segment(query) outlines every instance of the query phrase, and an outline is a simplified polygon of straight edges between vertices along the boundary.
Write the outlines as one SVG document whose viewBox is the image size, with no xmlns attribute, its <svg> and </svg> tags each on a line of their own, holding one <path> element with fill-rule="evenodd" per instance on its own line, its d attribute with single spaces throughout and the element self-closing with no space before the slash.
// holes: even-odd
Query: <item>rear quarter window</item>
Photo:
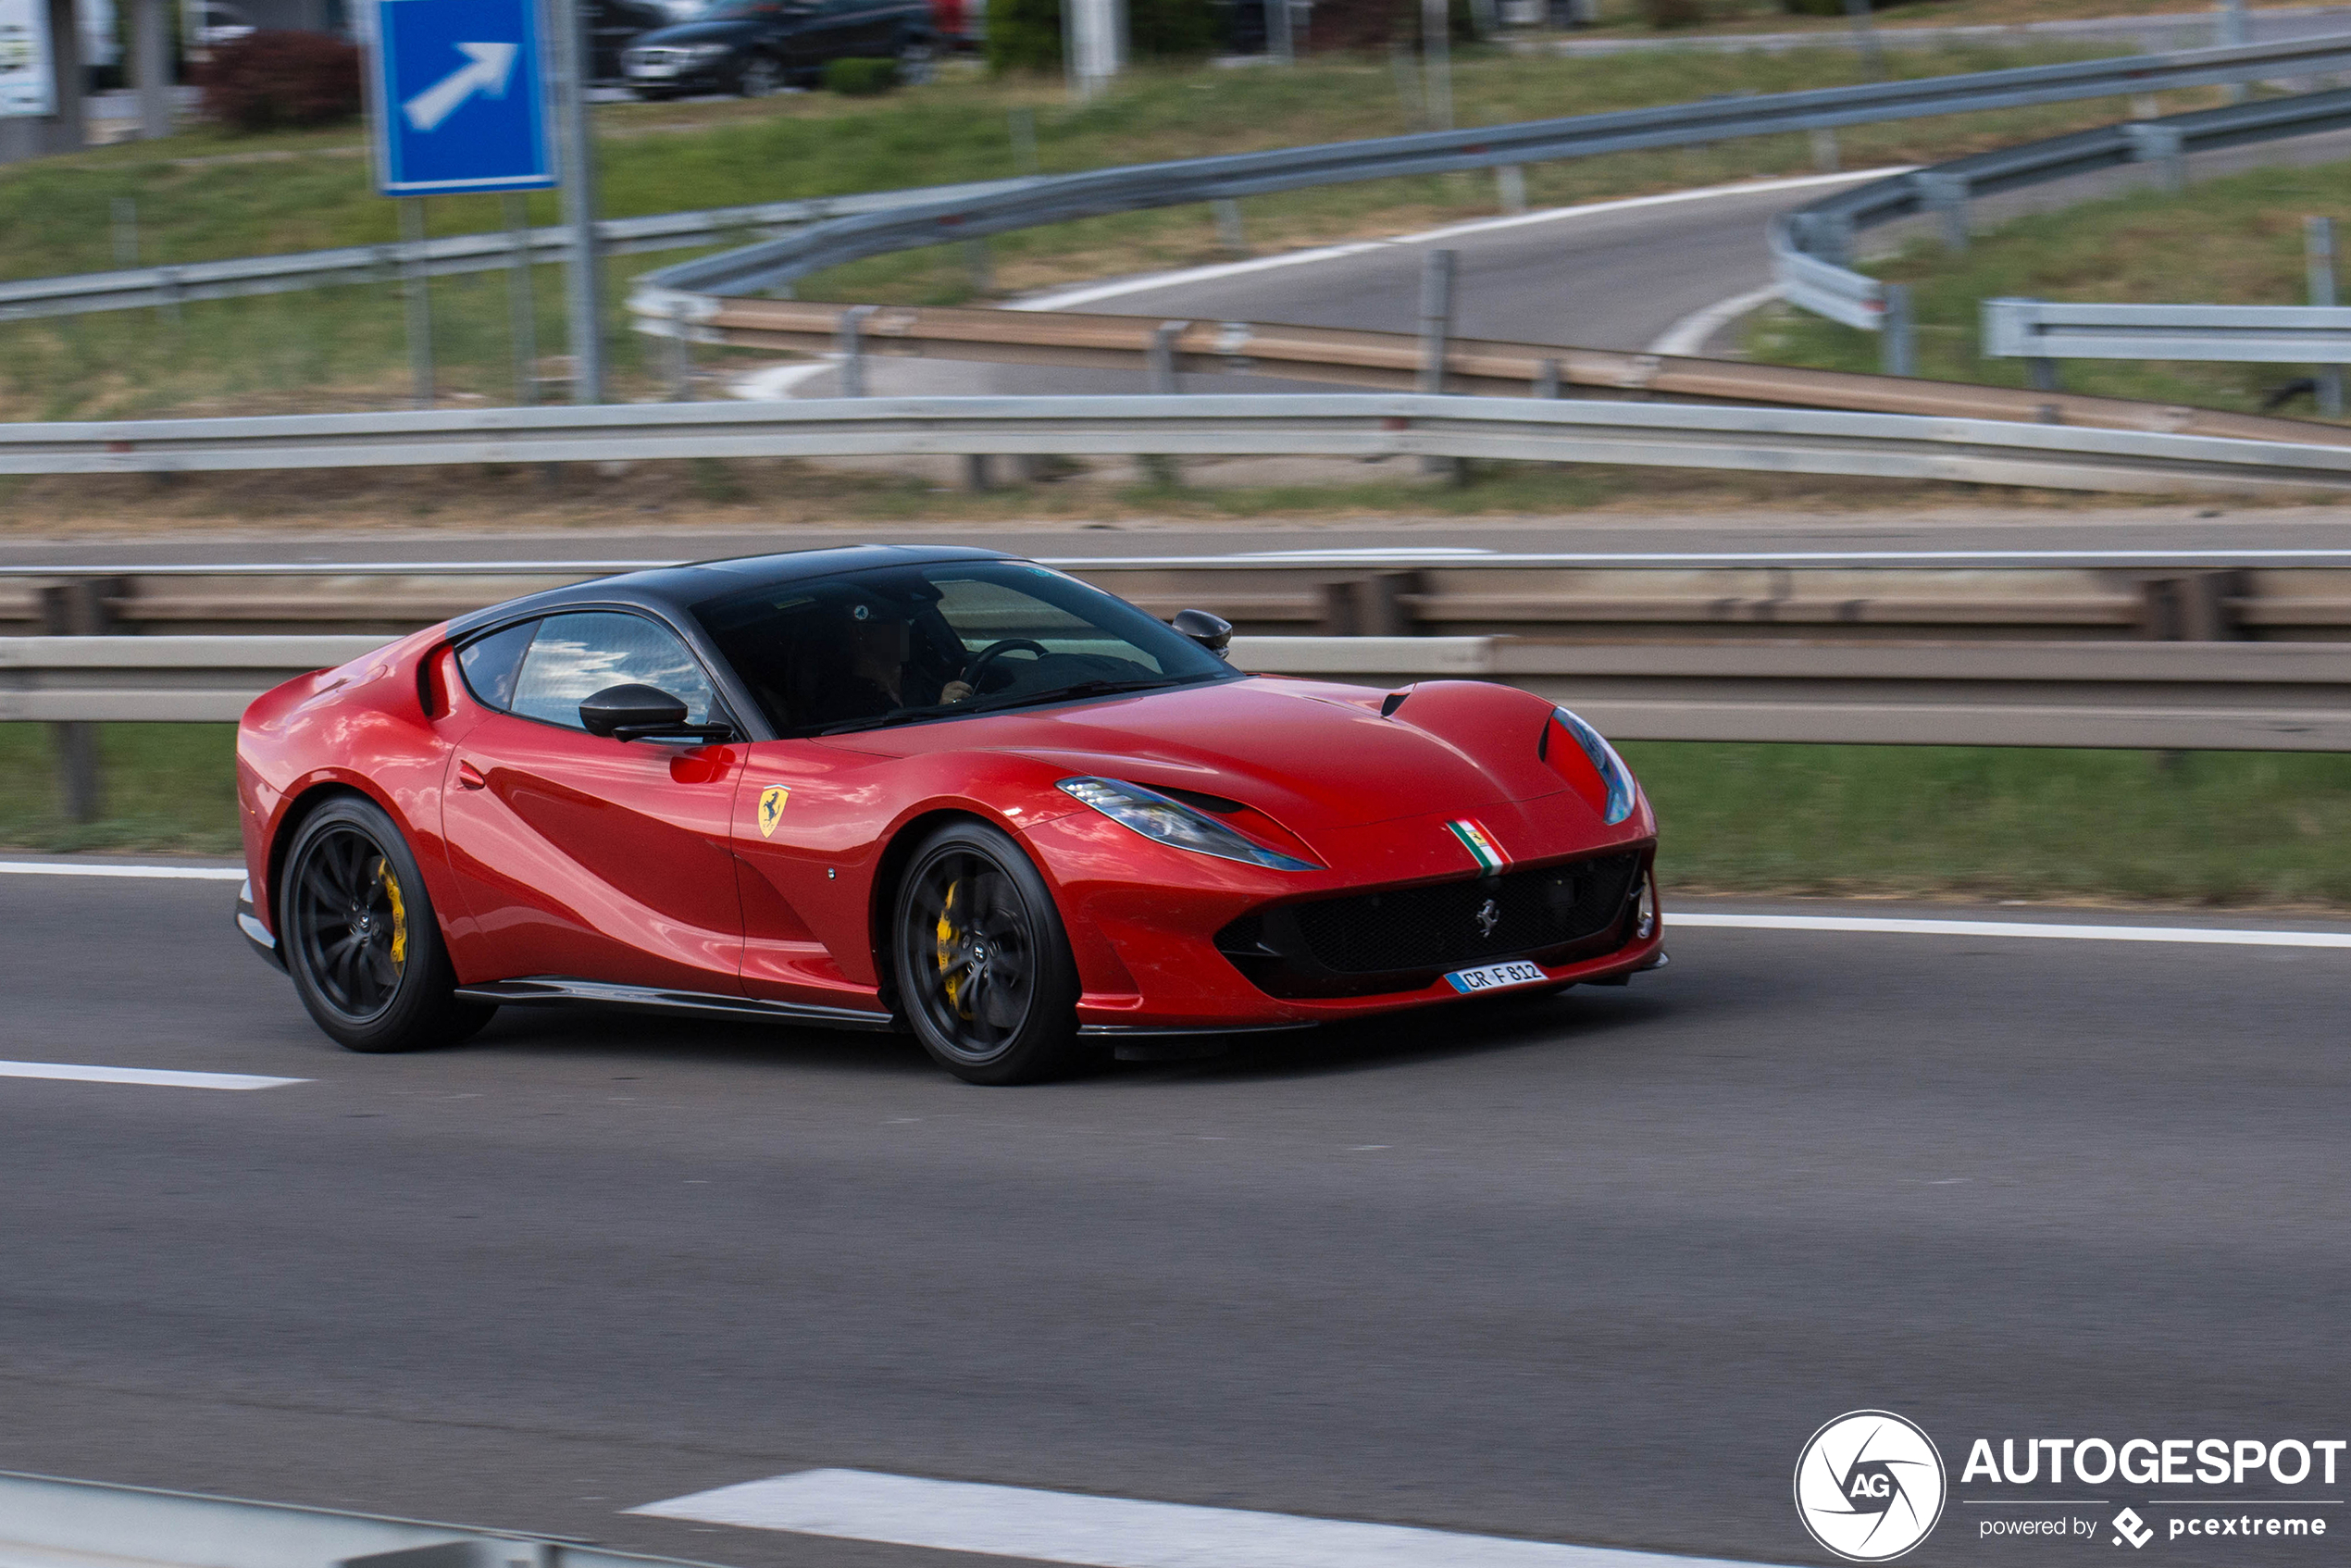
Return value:
<svg viewBox="0 0 2351 1568">
<path fill-rule="evenodd" d="M 466 687 L 477 701 L 503 712 L 511 706 L 517 675 L 540 623 L 533 621 L 507 628 L 464 646 L 457 656 Z"/>
</svg>

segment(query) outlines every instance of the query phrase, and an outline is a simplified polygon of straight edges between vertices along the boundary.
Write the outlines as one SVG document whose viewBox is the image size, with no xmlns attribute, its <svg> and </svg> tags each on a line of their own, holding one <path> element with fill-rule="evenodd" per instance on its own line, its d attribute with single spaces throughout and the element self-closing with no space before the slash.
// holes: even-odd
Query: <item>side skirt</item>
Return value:
<svg viewBox="0 0 2351 1568">
<path fill-rule="evenodd" d="M 460 988 L 456 993 L 463 1000 L 507 1005 L 566 1002 L 585 1002 L 690 1015 L 887 1032 L 899 1027 L 894 1015 L 879 1012 L 623 985 L 559 977 L 541 977 Z"/>
</svg>

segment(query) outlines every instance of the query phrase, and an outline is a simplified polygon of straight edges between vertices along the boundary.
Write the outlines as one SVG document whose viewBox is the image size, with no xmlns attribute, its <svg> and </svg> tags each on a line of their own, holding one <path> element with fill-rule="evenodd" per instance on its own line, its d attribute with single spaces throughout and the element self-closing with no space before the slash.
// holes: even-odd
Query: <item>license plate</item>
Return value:
<svg viewBox="0 0 2351 1568">
<path fill-rule="evenodd" d="M 1546 981 L 1549 977 L 1540 966 L 1531 962 L 1517 961 L 1472 968 L 1450 973 L 1445 977 L 1457 992 L 1465 994 Z"/>
</svg>

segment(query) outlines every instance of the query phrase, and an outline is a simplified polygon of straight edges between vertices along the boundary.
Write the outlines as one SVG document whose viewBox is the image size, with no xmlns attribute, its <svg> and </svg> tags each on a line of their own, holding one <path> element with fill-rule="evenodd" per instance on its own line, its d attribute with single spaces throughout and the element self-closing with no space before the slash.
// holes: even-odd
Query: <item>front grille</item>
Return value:
<svg viewBox="0 0 2351 1568">
<path fill-rule="evenodd" d="M 1559 963 L 1573 949 L 1610 937 L 1620 924 L 1641 870 L 1641 854 L 1628 852 L 1458 881 L 1282 905 L 1244 915 L 1218 932 L 1215 944 L 1262 989 L 1285 996 L 1358 995 L 1423 988 L 1449 969 L 1506 958 L 1534 956 Z"/>
</svg>

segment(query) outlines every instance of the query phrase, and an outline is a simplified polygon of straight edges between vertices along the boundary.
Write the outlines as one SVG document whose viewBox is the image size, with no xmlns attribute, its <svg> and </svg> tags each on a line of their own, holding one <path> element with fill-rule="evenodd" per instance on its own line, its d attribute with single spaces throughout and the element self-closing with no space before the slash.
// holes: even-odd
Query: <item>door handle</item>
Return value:
<svg viewBox="0 0 2351 1568">
<path fill-rule="evenodd" d="M 456 780 L 460 788 L 469 790 L 479 790 L 486 787 L 487 779 L 472 763 L 460 761 L 457 768 Z"/>
</svg>

